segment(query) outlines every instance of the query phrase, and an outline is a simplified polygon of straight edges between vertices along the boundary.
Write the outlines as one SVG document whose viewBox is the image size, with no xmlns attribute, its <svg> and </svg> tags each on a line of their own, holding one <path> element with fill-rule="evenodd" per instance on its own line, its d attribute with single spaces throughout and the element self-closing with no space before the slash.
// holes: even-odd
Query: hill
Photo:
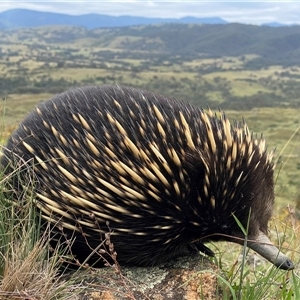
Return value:
<svg viewBox="0 0 300 300">
<path fill-rule="evenodd" d="M 47 26 L 0 31 L 0 96 L 4 99 L 13 94 L 34 96 L 25 98 L 36 102 L 36 95 L 47 93 L 51 94 L 63 91 L 71 87 L 89 84 L 118 84 L 138 87 L 169 95 L 175 95 L 180 99 L 184 99 L 196 105 L 214 108 L 220 106 L 224 109 L 250 109 L 256 107 L 300 107 L 300 35 L 299 26 L 273 28 L 269 27 L 237 24 L 211 25 L 179 24 L 165 24 L 101 29 L 87 29 L 83 27 L 61 26 Z M 38 97 L 44 98 L 45 94 Z"/>
<path fill-rule="evenodd" d="M 70 43 L 87 47 L 95 47 L 104 49 L 114 55 L 117 49 L 120 58 L 154 58 L 152 59 L 163 58 L 170 60 L 177 59 L 215 58 L 225 56 L 240 56 L 248 54 L 254 54 L 258 56 L 244 67 L 253 69 L 273 65 L 291 66 L 300 64 L 300 26 L 282 27 L 273 27 L 237 24 L 210 25 L 180 24 L 165 24 L 161 25 L 152 25 L 99 29 L 88 29 L 81 27 L 60 26 L 17 29 L 8 31 L 4 30 L 0 31 L 0 44 L 19 43 L 34 44 L 36 48 L 40 45 L 63 44 Z"/>
<path fill-rule="evenodd" d="M 90 14 L 75 16 L 57 13 L 44 12 L 22 9 L 13 9 L 0 13 L 0 29 L 28 28 L 49 25 L 60 25 L 81 26 L 89 29 L 118 27 L 138 25 L 146 25 L 168 23 L 199 24 L 224 24 L 228 23 L 220 18 L 204 18 L 186 17 L 178 19 L 172 18 L 152 18 L 128 16 L 118 16 L 120 17 L 106 15 L 94 14 Z"/>
</svg>

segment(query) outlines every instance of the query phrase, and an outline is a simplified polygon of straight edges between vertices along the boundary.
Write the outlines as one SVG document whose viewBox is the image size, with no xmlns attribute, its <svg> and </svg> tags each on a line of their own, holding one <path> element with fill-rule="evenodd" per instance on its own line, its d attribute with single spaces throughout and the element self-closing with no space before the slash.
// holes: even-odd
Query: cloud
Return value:
<svg viewBox="0 0 300 300">
<path fill-rule="evenodd" d="M 268 1 L 262 2 L 253 1 L 243 2 L 234 2 L 220 1 L 216 2 L 210 1 L 188 1 L 184 0 L 170 1 L 148 1 L 140 0 L 106 1 L 63 1 L 34 1 L 28 2 L 13 0 L 0 3 L 0 11 L 16 8 L 23 8 L 35 10 L 69 14 L 74 15 L 93 13 L 113 15 L 115 16 L 126 15 L 165 18 L 179 18 L 187 16 L 204 17 L 220 17 L 230 22 L 237 22 L 251 24 L 258 24 L 270 22 L 277 22 L 289 24 L 296 23 L 300 23 L 300 2 L 281 1 L 281 2 Z"/>
</svg>

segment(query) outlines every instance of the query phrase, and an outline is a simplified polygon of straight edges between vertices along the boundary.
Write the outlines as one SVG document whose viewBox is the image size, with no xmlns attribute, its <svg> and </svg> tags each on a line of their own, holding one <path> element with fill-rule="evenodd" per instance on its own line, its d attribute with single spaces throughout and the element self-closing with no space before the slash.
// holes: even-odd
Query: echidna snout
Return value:
<svg viewBox="0 0 300 300">
<path fill-rule="evenodd" d="M 192 244 L 211 256 L 213 252 L 203 245 L 207 242 L 226 240 L 241 243 L 244 237 L 235 217 L 246 229 L 249 220 L 248 245 L 277 266 L 284 269 L 293 269 L 293 263 L 274 246 L 264 244 L 270 242 L 267 237 L 267 225 L 272 213 L 274 201 L 274 191 L 272 153 L 266 152 L 264 139 L 255 139 L 245 124 L 230 123 L 224 114 L 217 116 L 177 100 L 135 89 L 116 86 L 89 86 L 68 91 L 38 105 L 36 109 L 28 115 L 9 139 L 1 162 L 8 174 L 19 164 L 20 169 L 25 171 L 27 161 L 33 167 L 37 183 L 36 190 L 36 204 L 44 220 L 51 224 L 54 237 L 75 238 L 71 252 L 80 260 L 86 259 L 101 242 L 103 234 L 108 231 L 107 221 L 112 232 L 112 237 L 119 264 L 151 265 L 163 262 L 183 253 Z M 15 191 L 21 193 L 22 180 L 27 180 L 21 171 L 22 176 L 14 179 Z M 92 256 L 91 263 L 99 257 Z"/>
<path fill-rule="evenodd" d="M 255 251 L 267 259 L 275 265 L 275 266 L 285 270 L 290 270 L 294 268 L 294 266 L 291 260 L 289 259 L 274 246 L 269 239 L 264 233 L 260 232 L 258 236 L 254 242 L 250 241 L 247 242 L 248 247 Z"/>
</svg>

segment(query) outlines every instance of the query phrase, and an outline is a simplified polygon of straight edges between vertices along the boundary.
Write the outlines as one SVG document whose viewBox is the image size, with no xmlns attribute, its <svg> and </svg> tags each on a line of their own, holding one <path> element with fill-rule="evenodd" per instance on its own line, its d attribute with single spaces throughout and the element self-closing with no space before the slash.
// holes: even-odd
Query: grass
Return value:
<svg viewBox="0 0 300 300">
<path fill-rule="evenodd" d="M 299 300 L 300 281 L 299 272 L 294 271 L 290 272 L 282 271 L 273 266 L 267 267 L 266 265 L 262 266 L 248 265 L 246 254 L 241 257 L 241 262 L 234 264 L 228 269 L 225 276 L 221 278 L 221 282 L 226 283 L 226 288 L 223 289 L 223 299 L 254 300 L 264 300 L 277 299 L 281 300 L 292 299 Z"/>
<path fill-rule="evenodd" d="M 64 280 L 61 264 L 63 253 L 59 248 L 53 250 L 53 255 L 49 256 L 49 251 L 47 231 L 43 234 L 40 233 L 39 218 L 34 207 L 32 191 L 33 187 L 32 182 L 29 181 L 26 191 L 26 195 L 16 201 L 12 201 L 11 197 L 8 197 L 7 192 L 10 187 L 8 184 L 8 180 L 11 175 L 7 177 L 2 175 L 0 182 L 0 207 L 1 211 L 0 218 L 0 298 L 3 300 L 18 300 L 22 299 L 39 300 L 37 299 L 49 300 L 74 299 L 74 295 L 76 295 L 83 290 L 82 285 L 74 283 L 73 279 L 68 281 Z"/>
<path fill-rule="evenodd" d="M 231 90 L 232 95 L 240 97 L 249 96 L 254 95 L 260 92 L 262 93 L 265 92 L 269 92 L 269 90 L 263 87 L 257 83 L 253 83 L 245 81 L 244 81 L 241 79 L 235 79 L 235 81 L 232 89 Z"/>
<path fill-rule="evenodd" d="M 274 266 L 264 262 L 264 259 L 256 256 L 253 251 L 248 249 L 244 246 L 240 251 L 238 257 L 229 259 L 226 255 L 229 251 L 227 243 L 221 247 L 218 263 L 221 269 L 225 271 L 227 276 L 220 278 L 221 283 L 227 287 L 222 291 L 224 292 L 223 299 L 252 300 L 261 300 L 278 299 L 282 300 L 299 299 L 300 283 L 300 278 L 299 269 L 294 271 L 287 272 L 278 269 Z M 300 226 L 300 222 L 295 219 L 291 214 L 290 222 L 282 222 L 285 229 L 281 229 L 277 232 L 273 231 L 280 222 L 279 220 L 272 221 L 270 225 L 273 230 L 272 239 L 283 252 L 295 262 L 299 256 L 300 247 L 299 242 Z M 236 255 L 238 251 L 230 249 L 231 255 Z M 246 236 L 247 230 L 243 229 Z M 229 263 L 229 261 L 234 262 L 236 263 Z M 275 237 L 277 236 L 277 244 Z M 288 244 L 286 241 L 290 241 Z"/>
</svg>

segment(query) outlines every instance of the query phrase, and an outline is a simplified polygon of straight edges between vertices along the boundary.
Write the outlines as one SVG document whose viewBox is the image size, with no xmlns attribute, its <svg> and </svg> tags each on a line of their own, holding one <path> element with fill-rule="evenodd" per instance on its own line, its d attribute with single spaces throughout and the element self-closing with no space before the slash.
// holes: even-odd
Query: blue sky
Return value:
<svg viewBox="0 0 300 300">
<path fill-rule="evenodd" d="M 300 24 L 300 1 L 263 1 L 265 2 L 251 1 L 244 2 L 238 1 L 233 2 L 223 1 L 188 1 L 184 0 L 170 1 L 155 1 L 135 0 L 113 1 L 45 1 L 41 0 L 37 1 L 22 1 L 12 0 L 4 1 L 0 0 L 0 12 L 14 8 L 25 8 L 35 10 L 70 14 L 73 15 L 93 13 L 113 15 L 115 16 L 126 15 L 165 18 L 178 18 L 186 16 L 205 17 L 220 17 L 229 22 L 237 22 L 249 24 L 259 24 L 273 22 L 277 22 L 287 24 Z"/>
</svg>

